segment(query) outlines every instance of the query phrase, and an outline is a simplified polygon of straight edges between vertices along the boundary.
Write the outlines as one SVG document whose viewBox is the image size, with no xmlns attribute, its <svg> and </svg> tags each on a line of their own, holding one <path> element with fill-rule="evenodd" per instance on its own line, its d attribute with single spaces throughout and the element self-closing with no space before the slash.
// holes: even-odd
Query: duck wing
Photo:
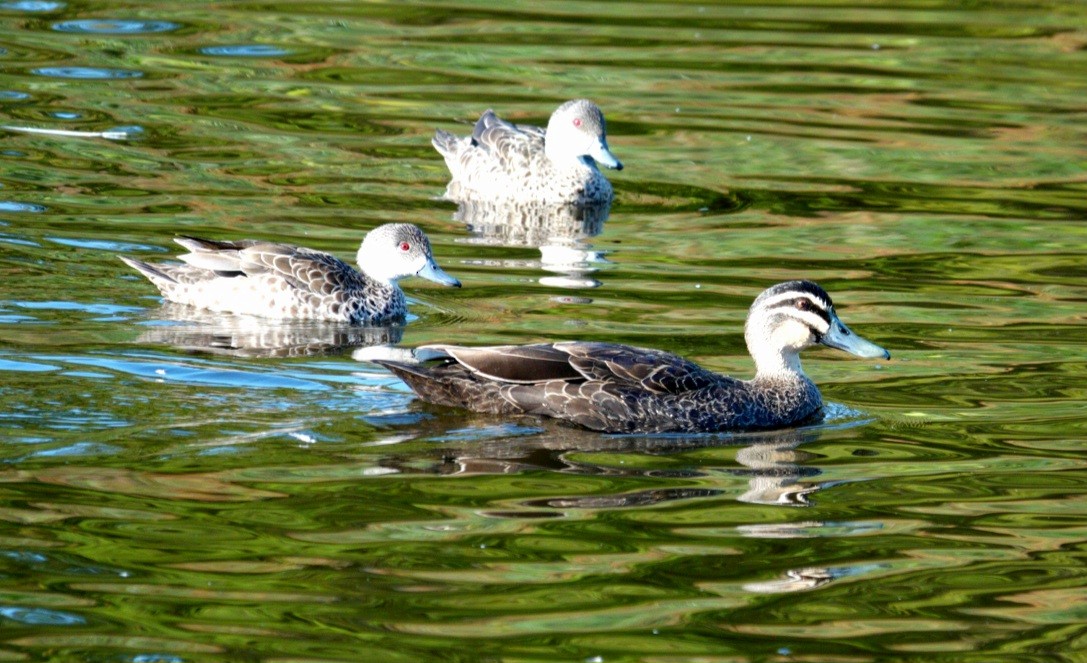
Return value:
<svg viewBox="0 0 1087 663">
<path fill-rule="evenodd" d="M 174 240 L 191 252 L 178 257 L 182 260 L 195 267 L 212 271 L 221 276 L 234 277 L 252 277 L 260 275 L 272 275 L 282 279 L 299 289 L 321 294 L 331 294 L 335 289 L 359 284 L 360 275 L 343 261 L 330 254 L 290 245 L 252 240 L 220 241 L 183 236 Z"/>
<path fill-rule="evenodd" d="M 656 350 L 602 342 L 559 342 L 561 343 L 513 346 L 472 347 L 443 345 L 424 346 L 416 350 L 421 356 L 455 361 L 480 379 L 512 384 L 537 385 L 554 381 L 578 383 L 597 382 L 639 389 L 659 394 L 691 391 L 718 384 L 722 377 L 674 354 Z"/>
<path fill-rule="evenodd" d="M 471 138 L 473 146 L 485 151 L 493 158 L 505 165 L 514 162 L 522 162 L 531 160 L 532 155 L 543 152 L 545 130 L 539 127 L 511 123 L 501 119 L 492 110 L 488 110 L 481 115 L 474 128 Z"/>
<path fill-rule="evenodd" d="M 709 387 L 719 383 L 722 377 L 686 359 L 664 351 L 608 343 L 590 342 L 567 342 L 555 344 L 554 349 L 567 355 L 569 364 L 587 380 L 628 386 L 659 394 L 677 394 Z"/>
<path fill-rule="evenodd" d="M 472 347 L 456 346 L 424 346 L 428 348 L 439 349 L 479 377 L 500 382 L 522 384 L 535 384 L 556 380 L 576 380 L 584 378 L 569 362 L 569 356 L 548 343 L 520 346 Z"/>
</svg>

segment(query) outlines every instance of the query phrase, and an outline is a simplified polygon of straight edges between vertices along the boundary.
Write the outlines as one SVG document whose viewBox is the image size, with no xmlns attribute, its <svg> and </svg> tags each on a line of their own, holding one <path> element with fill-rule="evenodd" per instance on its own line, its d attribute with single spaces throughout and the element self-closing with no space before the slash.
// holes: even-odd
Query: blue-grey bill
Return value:
<svg viewBox="0 0 1087 663">
<path fill-rule="evenodd" d="M 848 327 L 835 318 L 826 334 L 824 334 L 820 342 L 826 346 L 841 350 L 860 357 L 890 359 L 890 353 L 885 349 L 852 332 Z"/>
<path fill-rule="evenodd" d="M 433 260 L 428 260 L 424 266 L 416 275 L 422 278 L 444 285 L 454 287 L 461 287 L 460 281 L 444 272 Z"/>
<path fill-rule="evenodd" d="M 606 167 L 617 170 L 622 170 L 624 165 L 611 153 L 605 141 L 602 139 L 595 145 L 591 156 L 596 162 Z"/>
</svg>

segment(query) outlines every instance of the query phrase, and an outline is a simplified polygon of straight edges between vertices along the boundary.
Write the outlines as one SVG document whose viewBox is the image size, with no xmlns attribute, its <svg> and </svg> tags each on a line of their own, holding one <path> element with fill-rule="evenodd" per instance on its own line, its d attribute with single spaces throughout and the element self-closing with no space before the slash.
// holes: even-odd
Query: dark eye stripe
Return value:
<svg viewBox="0 0 1087 663">
<path fill-rule="evenodd" d="M 801 295 L 795 298 L 786 299 L 776 303 L 769 308 L 772 310 L 784 310 L 788 309 L 797 310 L 796 305 L 797 301 L 802 299 L 808 302 L 810 306 L 803 312 L 814 314 L 825 322 L 829 327 L 831 323 L 830 315 L 821 302 L 805 297 Z"/>
<path fill-rule="evenodd" d="M 811 308 L 808 312 L 813 313 L 825 322 L 829 327 L 831 324 L 831 320 L 830 315 L 828 311 L 820 307 Z"/>
</svg>

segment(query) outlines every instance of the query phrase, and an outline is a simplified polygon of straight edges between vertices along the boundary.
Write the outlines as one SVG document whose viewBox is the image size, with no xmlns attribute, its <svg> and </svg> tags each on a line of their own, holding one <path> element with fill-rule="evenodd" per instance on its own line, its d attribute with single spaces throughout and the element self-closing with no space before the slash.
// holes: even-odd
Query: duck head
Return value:
<svg viewBox="0 0 1087 663">
<path fill-rule="evenodd" d="M 572 159 L 589 159 L 606 167 L 622 171 L 623 165 L 611 152 L 607 144 L 605 119 L 602 112 L 598 106 L 589 100 L 580 99 L 567 102 L 560 106 L 551 116 L 547 129 L 545 141 L 545 152 L 552 161 L 559 163 Z"/>
<path fill-rule="evenodd" d="M 429 239 L 421 229 L 411 224 L 386 224 L 369 231 L 357 252 L 357 261 L 363 272 L 377 281 L 388 284 L 395 283 L 398 279 L 409 276 L 418 276 L 447 286 L 460 287 L 460 282 L 443 271 L 434 260 Z"/>
</svg>

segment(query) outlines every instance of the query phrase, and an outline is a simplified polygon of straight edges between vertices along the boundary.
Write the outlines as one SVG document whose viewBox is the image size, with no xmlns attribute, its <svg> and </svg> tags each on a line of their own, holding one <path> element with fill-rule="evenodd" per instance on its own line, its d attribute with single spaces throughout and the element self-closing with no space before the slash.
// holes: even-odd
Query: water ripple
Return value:
<svg viewBox="0 0 1087 663">
<path fill-rule="evenodd" d="M 62 137 L 85 138 L 103 138 L 109 140 L 124 140 L 134 138 L 143 132 L 143 128 L 137 125 L 120 126 L 102 131 L 86 131 L 44 128 L 13 125 L 2 125 L 0 129 L 17 132 Z"/>
<path fill-rule="evenodd" d="M 78 248 L 99 250 L 122 253 L 128 253 L 146 251 L 151 250 L 146 245 L 115 241 L 103 239 L 98 240 L 71 238 L 47 237 L 44 239 L 57 244 Z"/>
<path fill-rule="evenodd" d="M 59 367 L 52 365 L 35 362 L 20 361 L 4 359 L 0 359 L 0 372 L 12 371 L 25 372 L 45 372 L 58 370 Z"/>
<path fill-rule="evenodd" d="M 0 9 L 30 12 L 47 12 L 59 10 L 65 7 L 67 3 L 59 2 L 53 2 L 37 0 L 14 0 L 12 1 L 0 3 Z"/>
<path fill-rule="evenodd" d="M 236 45 L 225 45 L 204 47 L 199 50 L 200 53 L 207 55 L 235 57 L 278 57 L 289 55 L 292 51 L 275 46 L 259 44 L 240 44 Z"/>
<path fill-rule="evenodd" d="M 34 74 L 58 78 L 105 80 L 139 78 L 143 76 L 143 72 L 133 70 L 89 67 L 44 67 L 31 70 Z"/>
<path fill-rule="evenodd" d="M 59 626 L 82 625 L 86 624 L 86 620 L 80 616 L 42 608 L 30 608 L 14 606 L 0 607 L 0 617 L 24 624 L 31 625 L 42 625 Z"/>
<path fill-rule="evenodd" d="M 82 19 L 78 20 L 64 21 L 53 24 L 52 29 L 61 32 L 89 34 L 104 34 L 115 35 L 138 34 L 169 32 L 181 28 L 180 24 L 168 21 L 151 21 L 116 19 Z"/>
<path fill-rule="evenodd" d="M 45 212 L 47 208 L 41 205 L 30 203 L 26 203 L 14 201 L 0 201 L 0 212 L 19 212 L 40 213 Z"/>
<path fill-rule="evenodd" d="M 84 442 L 80 442 L 62 447 L 45 449 L 32 452 L 28 457 L 47 458 L 97 455 L 102 456 L 114 456 L 122 450 L 118 447 L 112 445 Z"/>
<path fill-rule="evenodd" d="M 988 3 L 986 13 L 946 10 L 955 3 L 846 3 L 831 17 L 823 3 L 562 3 L 562 13 L 478 3 L 381 3 L 328 13 L 329 3 L 232 3 L 211 14 L 192 3 L 133 5 L 0 0 L 11 81 L 1 85 L 0 275 L 0 469 L 0 542 L 2 657 L 163 663 L 230 658 L 243 647 L 252 659 L 354 660 L 362 644 L 376 660 L 555 657 L 586 661 L 693 659 L 893 660 L 1077 656 L 1083 611 L 1074 570 L 1087 534 L 1084 306 L 1087 277 L 1082 107 L 1083 3 Z M 722 373 L 751 375 L 742 333 L 744 314 L 762 287 L 799 276 L 823 282 L 858 331 L 897 353 L 879 368 L 820 350 L 804 358 L 827 403 L 823 422 L 798 430 L 737 435 L 605 436 L 530 417 L 480 415 L 424 403 L 386 371 L 325 349 L 325 330 L 358 341 L 369 332 L 316 324 L 183 317 L 112 254 L 168 255 L 171 233 L 275 238 L 332 251 L 379 222 L 413 220 L 431 233 L 435 254 L 471 286 L 455 292 L 406 282 L 413 308 L 400 349 L 432 343 L 505 344 L 576 338 L 670 349 Z M 449 176 L 429 141 L 438 126 L 465 134 L 487 106 L 511 121 L 541 124 L 570 87 L 604 106 L 615 147 L 639 167 L 612 175 L 618 211 L 592 245 L 596 257 L 560 262 L 599 272 L 543 272 L 543 247 L 453 241 L 471 233 L 440 196 Z M 594 291 L 563 291 L 553 275 L 601 280 Z"/>
<path fill-rule="evenodd" d="M 315 381 L 279 375 L 215 367 L 164 361 L 143 361 L 101 357 L 43 357 L 42 359 L 65 361 L 70 363 L 96 367 L 160 381 L 166 381 L 213 386 L 238 388 L 291 389 L 306 391 L 324 391 L 330 388 L 326 385 Z"/>
<path fill-rule="evenodd" d="M 36 310 L 79 311 L 97 315 L 115 315 L 123 313 L 131 313 L 140 311 L 140 308 L 122 305 L 85 303 L 65 301 L 10 301 L 9 304 L 25 309 Z"/>
</svg>

